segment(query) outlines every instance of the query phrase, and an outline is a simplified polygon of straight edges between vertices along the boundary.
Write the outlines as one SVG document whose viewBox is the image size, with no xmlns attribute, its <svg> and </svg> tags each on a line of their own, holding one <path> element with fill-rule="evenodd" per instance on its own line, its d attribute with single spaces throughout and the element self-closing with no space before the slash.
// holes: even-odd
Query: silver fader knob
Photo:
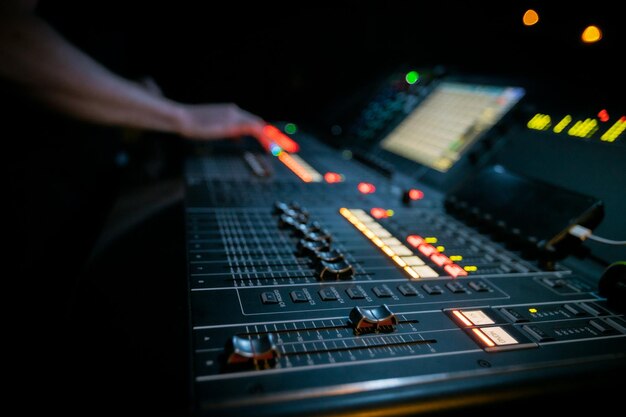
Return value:
<svg viewBox="0 0 626 417">
<path fill-rule="evenodd" d="M 378 307 L 366 308 L 357 306 L 352 309 L 349 318 L 355 334 L 371 333 L 376 332 L 392 332 L 397 324 L 398 322 L 394 313 L 389 309 L 387 305 L 384 304 Z"/>
<path fill-rule="evenodd" d="M 276 344 L 276 339 L 273 333 L 269 333 L 256 336 L 245 336 L 235 335 L 229 340 L 226 348 L 227 354 L 227 364 L 231 366 L 241 365 L 246 366 L 253 366 L 258 369 L 266 367 L 273 367 L 279 354 Z"/>
</svg>

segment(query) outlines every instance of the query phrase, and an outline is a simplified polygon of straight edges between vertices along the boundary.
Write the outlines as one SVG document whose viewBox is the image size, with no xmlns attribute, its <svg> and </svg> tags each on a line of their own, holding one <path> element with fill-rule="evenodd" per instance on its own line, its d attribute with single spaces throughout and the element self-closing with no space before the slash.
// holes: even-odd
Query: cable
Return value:
<svg viewBox="0 0 626 417">
<path fill-rule="evenodd" d="M 585 227 L 578 225 L 573 225 L 569 230 L 569 234 L 579 238 L 582 241 L 589 239 L 601 243 L 612 245 L 626 245 L 626 241 L 620 241 L 608 239 L 594 235 L 593 235 L 591 230 Z"/>
</svg>

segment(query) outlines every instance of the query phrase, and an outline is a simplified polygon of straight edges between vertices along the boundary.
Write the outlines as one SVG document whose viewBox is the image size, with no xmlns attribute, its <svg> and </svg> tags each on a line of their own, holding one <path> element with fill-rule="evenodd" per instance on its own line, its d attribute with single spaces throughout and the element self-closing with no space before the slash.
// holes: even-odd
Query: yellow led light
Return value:
<svg viewBox="0 0 626 417">
<path fill-rule="evenodd" d="M 381 247 L 385 246 L 381 239 L 377 237 L 374 237 L 374 238 L 370 240 L 377 246 L 380 248 L 383 248 Z"/>
<path fill-rule="evenodd" d="M 435 237 L 427 237 L 423 240 L 427 243 L 433 244 L 431 243 L 437 243 L 438 239 Z"/>
<path fill-rule="evenodd" d="M 472 326 L 472 324 L 460 311 L 456 310 L 452 311 L 452 313 L 456 318 L 457 318 L 466 326 Z"/>
<path fill-rule="evenodd" d="M 445 247 L 440 245 L 441 246 L 438 246 L 436 247 L 437 251 L 442 252 L 446 251 L 445 250 Z"/>
<path fill-rule="evenodd" d="M 367 229 L 363 231 L 363 233 L 367 238 L 371 240 L 375 238 L 376 236 L 371 230 Z"/>
<path fill-rule="evenodd" d="M 544 130 L 548 129 L 551 125 L 551 119 L 549 115 L 545 114 L 538 113 L 527 122 L 527 127 L 531 129 L 538 130 Z"/>
<path fill-rule="evenodd" d="M 468 272 L 474 272 L 478 270 L 477 266 L 471 265 L 467 265 L 469 266 L 465 266 L 463 269 Z"/>
<path fill-rule="evenodd" d="M 403 259 L 396 255 L 395 255 L 393 256 L 392 257 L 393 261 L 401 267 L 403 268 L 408 265 L 406 263 Z"/>
<path fill-rule="evenodd" d="M 480 330 L 476 328 L 471 329 L 487 347 L 494 347 L 495 343 L 490 339 Z"/>
<path fill-rule="evenodd" d="M 567 115 L 560 120 L 554 128 L 553 131 L 556 133 L 561 133 L 570 122 L 571 124 L 572 118 L 570 115 Z"/>
<path fill-rule="evenodd" d="M 449 259 L 454 262 L 461 261 L 462 261 L 463 257 L 460 255 L 453 255 L 449 256 Z"/>
<path fill-rule="evenodd" d="M 364 233 L 365 230 L 369 230 L 368 229 L 363 223 L 359 221 L 354 223 L 355 227 L 360 231 Z"/>
<path fill-rule="evenodd" d="M 528 311 L 533 314 L 537 313 L 539 311 L 535 308 L 529 308 Z"/>
<path fill-rule="evenodd" d="M 390 248 L 387 246 L 383 246 L 382 245 L 381 250 L 390 257 L 392 257 L 396 255 L 394 251 Z"/>
<path fill-rule="evenodd" d="M 386 213 L 388 217 L 392 217 L 395 213 L 394 210 L 390 209 L 389 208 L 386 212 Z"/>
<path fill-rule="evenodd" d="M 419 279 L 420 277 L 420 275 L 412 268 L 408 266 L 406 266 L 403 268 L 405 272 L 406 272 L 414 279 Z"/>
<path fill-rule="evenodd" d="M 601 141 L 613 142 L 623 133 L 626 128 L 626 117 L 623 116 L 604 133 L 601 137 Z"/>
</svg>

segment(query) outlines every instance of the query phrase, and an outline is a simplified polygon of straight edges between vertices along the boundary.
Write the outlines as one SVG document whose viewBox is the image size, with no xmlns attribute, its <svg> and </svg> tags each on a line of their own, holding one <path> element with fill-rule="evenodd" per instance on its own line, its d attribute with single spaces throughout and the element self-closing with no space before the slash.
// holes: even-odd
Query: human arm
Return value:
<svg viewBox="0 0 626 417">
<path fill-rule="evenodd" d="M 35 1 L 21 0 L 4 0 L 0 8 L 0 76 L 10 81 L 30 96 L 68 115 L 95 123 L 174 133 L 191 139 L 209 139 L 238 136 L 246 134 L 260 136 L 264 121 L 233 104 L 208 104 L 194 105 L 180 103 L 152 93 L 141 85 L 115 74 L 74 46 L 34 13 Z"/>
</svg>

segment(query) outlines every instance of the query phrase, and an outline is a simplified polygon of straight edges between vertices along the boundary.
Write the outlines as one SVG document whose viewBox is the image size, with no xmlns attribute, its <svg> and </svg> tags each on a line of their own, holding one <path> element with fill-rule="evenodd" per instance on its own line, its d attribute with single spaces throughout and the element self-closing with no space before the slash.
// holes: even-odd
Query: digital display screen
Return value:
<svg viewBox="0 0 626 417">
<path fill-rule="evenodd" d="M 465 151 L 485 132 L 497 123 L 524 95 L 524 89 L 517 87 L 490 86 L 452 82 L 442 82 L 393 130 L 380 142 L 383 149 L 441 172 L 447 172 L 462 156 Z"/>
</svg>

